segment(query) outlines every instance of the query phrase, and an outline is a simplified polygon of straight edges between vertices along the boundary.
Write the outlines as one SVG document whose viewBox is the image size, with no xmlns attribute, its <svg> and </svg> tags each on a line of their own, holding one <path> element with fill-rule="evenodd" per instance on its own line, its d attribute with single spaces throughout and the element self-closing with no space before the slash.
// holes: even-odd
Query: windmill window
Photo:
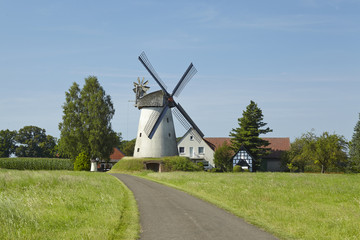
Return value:
<svg viewBox="0 0 360 240">
<path fill-rule="evenodd" d="M 139 137 L 142 137 L 142 133 L 141 134 L 140 132 Z"/>
<path fill-rule="evenodd" d="M 137 152 L 141 151 L 140 150 L 140 148 L 137 148 Z"/>
<path fill-rule="evenodd" d="M 171 137 L 171 133 L 167 134 L 170 136 L 168 137 Z"/>
<path fill-rule="evenodd" d="M 167 123 L 169 123 L 169 118 L 167 118 Z"/>
</svg>

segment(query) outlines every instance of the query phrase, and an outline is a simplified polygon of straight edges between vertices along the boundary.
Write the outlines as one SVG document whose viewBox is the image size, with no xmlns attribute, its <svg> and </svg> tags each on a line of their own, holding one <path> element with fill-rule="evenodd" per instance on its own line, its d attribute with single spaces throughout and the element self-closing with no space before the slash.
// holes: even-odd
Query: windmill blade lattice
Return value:
<svg viewBox="0 0 360 240">
<path fill-rule="evenodd" d="M 144 131 L 147 136 L 150 136 L 150 134 L 155 125 L 156 122 L 160 115 L 160 113 L 156 111 L 154 111 L 150 116 L 144 128 Z"/>
<path fill-rule="evenodd" d="M 167 90 L 167 86 L 165 84 L 158 75 L 157 73 L 151 64 L 146 55 L 145 52 L 142 52 L 138 59 L 144 66 L 159 85 L 162 89 L 164 91 L 167 93 L 166 88 Z"/>
<path fill-rule="evenodd" d="M 162 111 L 159 115 L 149 135 L 147 136 L 151 139 L 155 133 L 162 120 L 167 112 L 167 111 L 169 108 L 170 107 L 166 106 L 162 109 Z"/>
<path fill-rule="evenodd" d="M 173 91 L 171 96 L 176 96 L 177 98 L 187 84 L 191 79 L 197 72 L 196 68 L 194 67 L 192 63 L 191 63 L 176 86 Z"/>
<path fill-rule="evenodd" d="M 178 104 L 174 102 L 175 106 L 181 115 L 193 129 L 195 129 L 201 137 L 201 138 L 205 135 L 202 132 L 195 123 L 185 111 L 180 104 Z"/>
</svg>

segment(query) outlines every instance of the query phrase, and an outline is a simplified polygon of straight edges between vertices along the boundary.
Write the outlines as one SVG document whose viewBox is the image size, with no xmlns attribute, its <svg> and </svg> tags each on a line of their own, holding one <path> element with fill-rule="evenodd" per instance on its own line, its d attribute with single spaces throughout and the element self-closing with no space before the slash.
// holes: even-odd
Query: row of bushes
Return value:
<svg viewBox="0 0 360 240">
<path fill-rule="evenodd" d="M 72 170 L 74 169 L 74 165 L 72 160 L 68 159 L 46 158 L 0 158 L 0 168 L 10 169 L 25 170 Z"/>
</svg>

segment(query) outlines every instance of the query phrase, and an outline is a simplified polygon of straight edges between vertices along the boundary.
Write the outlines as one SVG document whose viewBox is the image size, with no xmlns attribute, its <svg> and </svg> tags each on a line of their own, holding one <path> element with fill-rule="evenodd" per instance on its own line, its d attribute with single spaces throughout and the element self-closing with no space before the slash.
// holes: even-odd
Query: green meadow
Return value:
<svg viewBox="0 0 360 240">
<path fill-rule="evenodd" d="M 174 187 L 210 202 L 283 239 L 360 239 L 360 175 L 350 174 L 310 174 L 276 173 L 218 173 L 196 172 L 169 172 L 157 173 L 146 171 L 130 173 Z M 105 173 L 62 171 L 26 171 L 0 169 L 0 239 L 137 239 L 139 235 L 139 216 L 135 200 L 132 194 L 119 180 Z"/>
<path fill-rule="evenodd" d="M 62 171 L 24 171 L 0 169 L 0 239 L 137 239 L 139 232 L 139 217 L 136 202 L 131 192 L 117 179 L 105 173 Z"/>
<path fill-rule="evenodd" d="M 340 174 L 309 174 L 275 173 L 217 173 L 195 172 L 171 172 L 165 173 L 139 172 L 133 174 L 165 184 L 182 190 L 216 205 L 275 235 L 281 239 L 360 239 L 360 175 Z"/>
</svg>

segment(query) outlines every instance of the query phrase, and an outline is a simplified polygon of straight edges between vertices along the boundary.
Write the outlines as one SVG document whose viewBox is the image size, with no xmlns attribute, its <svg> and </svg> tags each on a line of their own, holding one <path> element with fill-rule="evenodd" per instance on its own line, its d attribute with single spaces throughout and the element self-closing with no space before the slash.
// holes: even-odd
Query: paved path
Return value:
<svg viewBox="0 0 360 240">
<path fill-rule="evenodd" d="M 196 240 L 209 240 L 214 239 L 233 240 L 251 240 L 276 239 L 275 237 L 245 222 L 241 219 L 204 201 L 200 200 L 181 191 L 157 183 L 133 176 L 122 174 L 111 174 L 118 178 L 133 192 L 139 208 L 141 229 L 141 240 Z"/>
</svg>

